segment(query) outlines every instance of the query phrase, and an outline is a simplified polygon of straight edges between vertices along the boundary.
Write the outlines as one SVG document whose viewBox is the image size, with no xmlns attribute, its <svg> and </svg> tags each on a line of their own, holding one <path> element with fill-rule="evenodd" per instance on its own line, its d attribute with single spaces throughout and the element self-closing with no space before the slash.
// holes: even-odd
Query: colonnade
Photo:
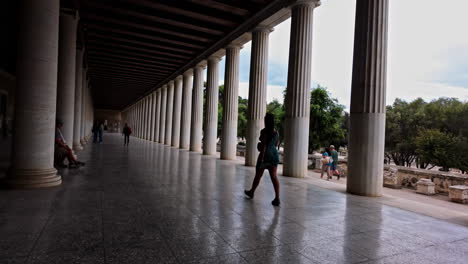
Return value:
<svg viewBox="0 0 468 264">
<path fill-rule="evenodd" d="M 60 0 L 52 0 L 44 2 L 21 0 L 19 7 L 19 13 L 16 106 L 12 163 L 7 181 L 10 186 L 27 188 L 53 186 L 61 183 L 61 179 L 54 167 L 54 138 L 56 117 L 64 122 L 63 137 L 77 151 L 83 148 L 89 138 L 94 117 L 93 105 L 86 65 L 85 49 L 77 44 L 77 26 L 79 18 L 77 11 L 60 9 Z M 216 154 L 217 138 L 221 138 L 221 159 L 236 159 L 237 133 L 240 43 L 231 43 L 224 48 L 226 56 L 225 87 L 221 135 L 218 135 L 219 53 L 208 56 L 183 73 L 159 87 L 122 111 L 124 119 L 133 129 L 134 136 L 169 146 L 210 155 Z M 348 192 L 376 197 L 382 193 L 382 167 L 385 123 L 386 63 L 388 0 L 357 0 L 353 72 L 351 99 L 351 120 L 349 144 L 349 161 Z M 314 9 L 320 5 L 320 0 L 296 0 L 291 6 L 291 32 L 285 105 L 286 111 L 285 122 L 283 176 L 303 177 L 307 174 L 313 29 L 312 25 Z M 254 166 L 258 152 L 256 146 L 266 110 L 266 95 L 269 33 L 273 30 L 269 26 L 259 25 L 252 30 L 252 46 L 249 90 L 246 165 Z M 207 85 L 205 98 L 203 88 L 203 71 L 207 67 Z"/>
<path fill-rule="evenodd" d="M 178 76 L 125 110 L 127 122 L 137 127 L 136 136 L 145 139 L 141 132 L 146 130 L 153 122 L 160 125 L 151 127 L 157 136 L 153 141 L 169 146 L 215 156 L 218 136 L 221 140 L 220 158 L 228 160 L 236 158 L 237 142 L 237 134 L 240 45 L 233 43 L 225 47 L 226 61 L 221 135 L 218 135 L 218 108 L 219 80 L 218 71 L 220 56 L 213 54 L 182 75 Z M 384 136 L 385 106 L 386 47 L 388 0 L 357 0 L 356 25 L 352 89 L 349 172 L 348 185 L 348 192 L 364 195 L 375 196 L 381 195 L 382 183 L 382 168 Z M 308 164 L 308 149 L 312 52 L 313 20 L 314 9 L 320 5 L 319 0 L 298 0 L 291 5 L 291 30 L 287 85 L 285 103 L 285 122 L 283 176 L 303 177 L 307 174 Z M 245 164 L 250 167 L 255 165 L 258 153 L 256 147 L 266 111 L 266 99 L 268 52 L 268 41 L 271 28 L 259 25 L 252 32 L 252 50 L 251 54 L 248 111 L 248 121 Z M 153 97 L 158 99 L 152 101 L 156 115 L 145 115 L 144 102 Z M 202 75 L 207 64 L 207 78 L 205 98 L 203 96 Z M 206 106 L 202 108 L 204 99 Z"/>
<path fill-rule="evenodd" d="M 19 12 L 18 39 L 18 50 L 16 74 L 15 118 L 14 129 L 12 163 L 5 183 L 11 187 L 22 188 L 31 188 L 55 186 L 61 184 L 61 178 L 54 167 L 54 144 L 56 120 L 63 122 L 62 134 L 67 144 L 75 150 L 81 150 L 89 138 L 93 121 L 93 106 L 84 58 L 84 50 L 81 45 L 77 45 L 77 27 L 79 19 L 78 14 L 75 10 L 61 9 L 59 0 L 41 1 L 24 1 L 19 2 L 18 8 Z"/>
</svg>

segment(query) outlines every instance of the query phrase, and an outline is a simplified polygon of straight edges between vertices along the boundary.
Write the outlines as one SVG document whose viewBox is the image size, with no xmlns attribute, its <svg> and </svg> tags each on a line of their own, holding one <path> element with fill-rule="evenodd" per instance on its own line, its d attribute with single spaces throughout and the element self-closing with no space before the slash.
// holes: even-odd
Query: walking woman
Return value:
<svg viewBox="0 0 468 264">
<path fill-rule="evenodd" d="M 252 199 L 254 198 L 254 193 L 259 184 L 261 178 L 266 168 L 268 170 L 274 187 L 275 193 L 275 198 L 272 202 L 272 205 L 276 206 L 280 206 L 279 189 L 279 182 L 277 176 L 277 168 L 279 161 L 279 154 L 277 148 L 279 140 L 279 136 L 278 132 L 274 128 L 275 121 L 274 119 L 274 115 L 267 113 L 264 119 L 265 124 L 265 128 L 261 130 L 259 140 L 261 141 L 257 144 L 257 148 L 260 152 L 257 160 L 256 169 L 256 174 L 250 190 L 246 190 L 244 191 L 247 196 Z"/>
</svg>

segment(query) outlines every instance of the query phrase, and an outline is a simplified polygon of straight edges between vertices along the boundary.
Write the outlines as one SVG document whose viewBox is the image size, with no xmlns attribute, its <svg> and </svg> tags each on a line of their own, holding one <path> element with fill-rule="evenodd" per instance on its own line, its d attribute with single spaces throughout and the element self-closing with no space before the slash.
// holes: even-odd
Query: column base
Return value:
<svg viewBox="0 0 468 264">
<path fill-rule="evenodd" d="M 51 187 L 60 185 L 62 181 L 60 175 L 57 175 L 57 171 L 55 168 L 51 168 L 52 169 L 34 170 L 12 169 L 11 168 L 8 176 L 4 182 L 6 186 L 10 188 L 21 189 L 25 189 L 40 188 Z"/>
<path fill-rule="evenodd" d="M 83 150 L 83 148 L 81 144 L 79 143 L 77 144 L 73 144 L 73 147 L 72 147 L 74 151 L 79 151 Z"/>
</svg>

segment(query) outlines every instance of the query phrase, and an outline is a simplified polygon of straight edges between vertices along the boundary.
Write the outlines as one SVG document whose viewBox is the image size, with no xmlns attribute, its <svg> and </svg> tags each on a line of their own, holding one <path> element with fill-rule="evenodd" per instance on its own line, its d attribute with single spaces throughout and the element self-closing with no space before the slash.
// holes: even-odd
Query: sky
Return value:
<svg viewBox="0 0 468 264">
<path fill-rule="evenodd" d="M 428 101 L 441 97 L 455 97 L 468 102 L 468 34 L 466 33 L 468 1 L 461 0 L 390 0 L 389 15 L 389 22 L 387 80 L 387 105 L 392 104 L 397 97 L 409 101 L 420 97 Z M 311 75 L 313 84 L 327 87 L 332 96 L 349 110 L 350 100 L 353 51 L 355 4 L 355 0 L 322 0 L 322 5 L 314 10 L 312 71 Z M 268 75 L 267 101 L 271 102 L 274 98 L 282 101 L 282 94 L 287 81 L 290 27 L 289 19 L 275 27 L 269 38 Z M 239 95 L 248 98 L 248 89 L 251 42 L 245 44 L 240 54 L 240 76 Z M 220 60 L 220 82 L 223 83 L 225 59 Z"/>
</svg>

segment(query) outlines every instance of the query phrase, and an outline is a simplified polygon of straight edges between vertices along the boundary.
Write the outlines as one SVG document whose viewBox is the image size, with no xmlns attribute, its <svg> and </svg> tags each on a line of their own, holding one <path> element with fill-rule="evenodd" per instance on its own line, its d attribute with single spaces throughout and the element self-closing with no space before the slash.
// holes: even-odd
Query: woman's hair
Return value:
<svg viewBox="0 0 468 264">
<path fill-rule="evenodd" d="M 265 116 L 264 120 L 265 126 L 265 130 L 270 131 L 268 132 L 273 132 L 275 128 L 275 118 L 273 114 L 269 113 L 268 112 Z"/>
</svg>

